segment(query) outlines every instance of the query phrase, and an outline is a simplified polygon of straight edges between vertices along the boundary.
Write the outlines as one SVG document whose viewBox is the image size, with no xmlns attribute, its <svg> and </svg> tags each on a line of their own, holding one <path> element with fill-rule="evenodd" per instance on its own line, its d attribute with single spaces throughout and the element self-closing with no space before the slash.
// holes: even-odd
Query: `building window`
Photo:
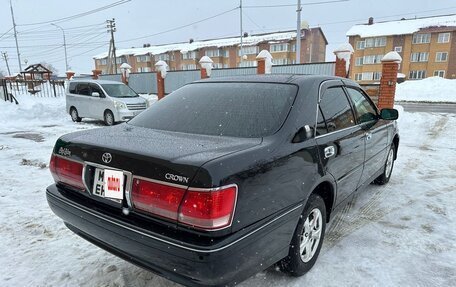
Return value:
<svg viewBox="0 0 456 287">
<path fill-rule="evenodd" d="M 246 47 L 241 47 L 243 48 L 239 50 L 239 56 L 244 55 L 254 55 L 258 54 L 258 47 L 256 46 L 250 46 Z M 241 55 L 241 51 L 242 49 L 242 53 Z"/>
<path fill-rule="evenodd" d="M 149 67 L 139 67 L 138 69 L 137 67 L 137 72 L 151 72 L 151 68 Z"/>
<path fill-rule="evenodd" d="M 445 70 L 435 70 L 433 75 L 436 76 L 444 78 L 445 76 Z"/>
<path fill-rule="evenodd" d="M 127 63 L 126 58 L 124 57 L 116 57 L 116 63 L 118 64 Z"/>
<path fill-rule="evenodd" d="M 188 64 L 186 65 L 182 65 L 182 70 L 196 70 L 196 64 Z"/>
<path fill-rule="evenodd" d="M 364 56 L 363 63 L 364 64 L 377 64 L 381 63 L 381 59 L 383 58 L 383 55 L 366 55 L 368 56 Z"/>
<path fill-rule="evenodd" d="M 450 33 L 439 33 L 438 36 L 438 43 L 448 43 L 450 39 Z"/>
<path fill-rule="evenodd" d="M 386 37 L 377 37 L 375 38 L 368 38 L 364 40 L 364 48 L 381 47 L 386 46 Z"/>
<path fill-rule="evenodd" d="M 288 52 L 289 50 L 289 44 L 287 43 L 284 43 L 280 44 L 271 44 L 270 47 L 270 51 L 271 53 L 276 52 Z"/>
<path fill-rule="evenodd" d="M 218 69 L 220 69 L 224 67 L 225 66 L 221 63 L 213 63 L 213 68 Z"/>
<path fill-rule="evenodd" d="M 410 74 L 409 79 L 422 79 L 426 77 L 426 71 L 424 70 L 417 70 L 413 71 L 410 71 Z"/>
<path fill-rule="evenodd" d="M 137 62 L 149 62 L 150 60 L 150 56 L 148 55 L 140 55 L 142 56 L 137 56 L 136 59 Z"/>
<path fill-rule="evenodd" d="M 205 51 L 205 55 L 209 57 L 220 57 L 221 55 L 220 50 L 218 49 L 210 49 L 212 50 L 207 50 Z"/>
<path fill-rule="evenodd" d="M 257 65 L 257 61 L 243 61 L 239 63 L 239 67 L 256 67 Z"/>
<path fill-rule="evenodd" d="M 192 51 L 188 52 L 182 53 L 182 59 L 186 60 L 190 59 L 194 59 L 196 58 L 196 54 L 195 51 Z"/>
<path fill-rule="evenodd" d="M 161 54 L 160 54 L 153 56 L 155 57 L 155 61 L 160 61 L 158 60 L 164 61 L 168 61 L 169 59 L 169 55 L 165 53 Z"/>
<path fill-rule="evenodd" d="M 355 62 L 355 66 L 362 66 L 363 64 L 363 57 L 356 57 Z"/>
<path fill-rule="evenodd" d="M 373 80 L 378 81 L 381 79 L 382 73 L 380 72 L 374 72 L 373 75 Z"/>
<path fill-rule="evenodd" d="M 411 62 L 427 62 L 429 57 L 429 53 L 427 52 L 419 52 L 415 53 L 412 53 L 411 56 Z"/>
<path fill-rule="evenodd" d="M 103 65 L 107 65 L 107 58 L 104 58 L 100 60 L 100 64 Z"/>
<path fill-rule="evenodd" d="M 370 81 L 374 80 L 374 72 L 364 72 L 362 73 L 356 73 L 355 76 L 355 81 Z M 378 73 L 380 72 L 375 72 Z M 381 76 L 381 73 L 380 74 Z"/>
<path fill-rule="evenodd" d="M 272 59 L 273 64 L 278 65 L 285 65 L 289 64 L 289 59 L 287 58 L 281 58 L 277 59 Z"/>
<path fill-rule="evenodd" d="M 436 60 L 434 61 L 439 62 L 446 62 L 448 58 L 448 52 L 437 52 L 436 55 Z"/>
<path fill-rule="evenodd" d="M 356 49 L 359 50 L 363 50 L 365 47 L 365 41 L 357 41 L 356 44 Z"/>
<path fill-rule="evenodd" d="M 426 34 L 414 34 L 413 37 L 412 42 L 413 44 L 417 44 L 430 43 L 431 35 L 432 34 L 428 33 Z"/>
<path fill-rule="evenodd" d="M 394 46 L 394 51 L 398 53 L 401 53 L 402 51 L 402 46 L 396 46 L 395 48 Z"/>
</svg>

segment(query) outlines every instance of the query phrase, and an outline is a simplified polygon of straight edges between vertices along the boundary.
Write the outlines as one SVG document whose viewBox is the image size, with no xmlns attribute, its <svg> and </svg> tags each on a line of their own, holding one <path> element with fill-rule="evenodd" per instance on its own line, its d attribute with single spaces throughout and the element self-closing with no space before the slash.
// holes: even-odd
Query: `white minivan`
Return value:
<svg viewBox="0 0 456 287">
<path fill-rule="evenodd" d="M 67 86 L 66 91 L 66 109 L 74 122 L 80 122 L 82 118 L 89 118 L 103 120 L 106 125 L 112 125 L 117 122 L 129 120 L 143 111 L 147 108 L 146 100 L 140 96 L 128 86 L 120 82 L 100 80 L 84 80 L 71 80 Z"/>
</svg>

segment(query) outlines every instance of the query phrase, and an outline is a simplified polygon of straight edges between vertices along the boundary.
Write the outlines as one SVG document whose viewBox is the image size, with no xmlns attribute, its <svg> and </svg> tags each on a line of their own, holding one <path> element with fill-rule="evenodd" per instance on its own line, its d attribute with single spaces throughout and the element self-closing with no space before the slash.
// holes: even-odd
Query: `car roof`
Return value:
<svg viewBox="0 0 456 287">
<path fill-rule="evenodd" d="M 289 83 L 301 85 L 306 84 L 317 82 L 321 82 L 329 80 L 342 80 L 346 83 L 349 83 L 353 85 L 358 85 L 356 83 L 348 79 L 334 76 L 322 75 L 308 75 L 286 74 L 265 74 L 259 75 L 249 75 L 233 76 L 210 78 L 196 81 L 196 83 L 211 82 L 251 82 L 274 83 Z"/>
<path fill-rule="evenodd" d="M 106 80 L 102 80 L 86 79 L 74 79 L 69 82 L 72 83 L 70 82 L 85 83 L 90 83 L 107 84 L 123 84 L 122 82 Z"/>
</svg>

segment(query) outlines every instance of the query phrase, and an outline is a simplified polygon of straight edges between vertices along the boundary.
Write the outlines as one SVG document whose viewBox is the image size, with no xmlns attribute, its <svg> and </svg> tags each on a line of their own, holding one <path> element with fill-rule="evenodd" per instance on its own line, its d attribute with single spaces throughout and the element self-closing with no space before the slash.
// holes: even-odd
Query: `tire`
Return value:
<svg viewBox="0 0 456 287">
<path fill-rule="evenodd" d="M 279 262 L 279 266 L 282 271 L 296 277 L 301 276 L 308 272 L 313 266 L 317 259 L 324 239 L 326 224 L 326 207 L 322 198 L 316 194 L 312 194 L 309 199 L 300 218 L 289 247 L 289 255 Z M 316 217 L 315 224 L 313 222 Z"/>
<path fill-rule="evenodd" d="M 396 145 L 392 144 L 388 152 L 387 158 L 383 168 L 383 173 L 378 177 L 374 180 L 374 183 L 379 185 L 383 185 L 389 182 L 392 172 L 394 165 L 395 146 Z"/>
<path fill-rule="evenodd" d="M 106 112 L 105 110 L 104 117 L 104 122 L 107 126 L 111 126 L 115 124 L 115 121 L 113 113 L 109 110 L 107 110 Z"/>
<path fill-rule="evenodd" d="M 82 118 L 80 116 L 79 118 L 78 112 L 76 108 L 72 107 L 70 110 L 70 115 L 71 117 L 73 122 L 81 122 Z"/>
</svg>

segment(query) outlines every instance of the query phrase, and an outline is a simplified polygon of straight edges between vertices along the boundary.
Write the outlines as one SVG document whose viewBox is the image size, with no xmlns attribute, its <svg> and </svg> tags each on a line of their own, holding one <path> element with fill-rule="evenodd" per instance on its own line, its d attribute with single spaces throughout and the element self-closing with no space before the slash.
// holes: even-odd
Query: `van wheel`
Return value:
<svg viewBox="0 0 456 287">
<path fill-rule="evenodd" d="M 80 116 L 79 118 L 78 112 L 76 108 L 72 107 L 70 110 L 70 115 L 71 117 L 73 122 L 81 122 L 82 118 Z"/>
<path fill-rule="evenodd" d="M 106 112 L 105 110 L 104 117 L 104 121 L 107 126 L 111 126 L 114 125 L 115 121 L 114 122 L 114 117 L 113 113 L 109 110 L 107 110 Z"/>
<path fill-rule="evenodd" d="M 388 152 L 387 158 L 383 169 L 383 173 L 378 177 L 374 180 L 374 183 L 379 185 L 383 185 L 389 182 L 392 172 L 394 164 L 395 145 L 393 144 L 392 144 Z"/>
<path fill-rule="evenodd" d="M 290 244 L 288 256 L 281 260 L 279 264 L 281 270 L 293 276 L 301 276 L 308 272 L 312 268 L 316 261 L 318 256 L 324 239 L 326 224 L 326 207 L 322 198 L 318 195 L 312 194 L 309 199 L 299 221 Z"/>
</svg>

